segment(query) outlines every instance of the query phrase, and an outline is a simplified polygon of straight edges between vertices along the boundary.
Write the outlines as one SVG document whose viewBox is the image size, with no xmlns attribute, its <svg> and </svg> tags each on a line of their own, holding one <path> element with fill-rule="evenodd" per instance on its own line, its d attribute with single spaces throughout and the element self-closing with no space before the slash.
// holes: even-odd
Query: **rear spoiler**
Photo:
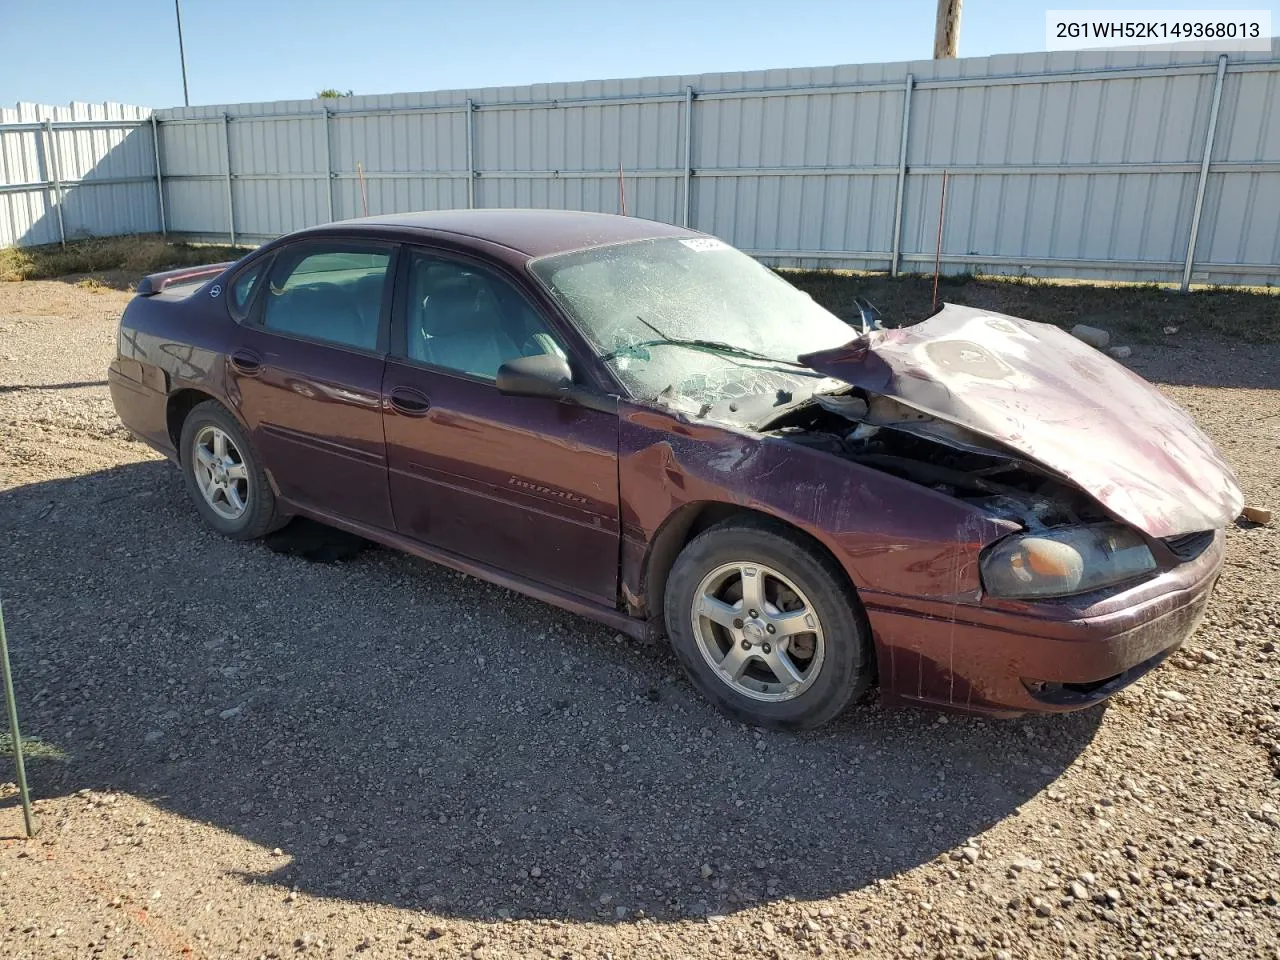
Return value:
<svg viewBox="0 0 1280 960">
<path fill-rule="evenodd" d="M 170 286 L 208 279 L 220 274 L 232 265 L 233 261 L 192 267 L 188 267 L 152 274 L 145 277 L 138 283 L 135 293 L 141 296 L 151 296 L 159 293 Z"/>
</svg>

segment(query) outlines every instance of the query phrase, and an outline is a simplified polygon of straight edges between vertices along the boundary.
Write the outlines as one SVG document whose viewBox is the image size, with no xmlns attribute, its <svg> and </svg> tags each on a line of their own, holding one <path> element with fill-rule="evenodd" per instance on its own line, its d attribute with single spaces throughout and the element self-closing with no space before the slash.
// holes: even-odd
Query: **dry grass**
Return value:
<svg viewBox="0 0 1280 960">
<path fill-rule="evenodd" d="M 77 278 L 82 286 L 128 289 L 147 274 L 178 267 L 239 259 L 249 248 L 208 245 L 170 243 L 153 234 L 123 237 L 96 238 L 69 243 L 65 249 L 58 245 L 0 250 L 0 281 Z"/>
<path fill-rule="evenodd" d="M 1079 322 L 1111 330 L 1114 342 L 1152 343 L 1168 341 L 1164 327 L 1177 327 L 1179 335 L 1201 334 L 1231 337 L 1249 342 L 1280 343 L 1280 288 L 1209 287 L 1182 294 L 1175 289 L 1152 284 L 1115 284 L 961 275 L 941 278 L 939 300 L 986 309 L 1069 328 Z M 858 315 L 851 302 L 856 294 L 873 301 L 887 319 L 914 322 L 932 314 L 932 276 L 889 277 L 883 274 L 859 274 L 848 271 L 781 271 L 788 281 L 809 292 L 819 303 L 846 319 Z"/>
<path fill-rule="evenodd" d="M 68 754 L 61 748 L 37 737 L 22 736 L 21 741 L 23 749 L 24 760 L 48 760 L 65 761 L 69 759 Z M 0 757 L 13 757 L 13 740 L 11 732 L 7 731 L 0 732 Z"/>
</svg>

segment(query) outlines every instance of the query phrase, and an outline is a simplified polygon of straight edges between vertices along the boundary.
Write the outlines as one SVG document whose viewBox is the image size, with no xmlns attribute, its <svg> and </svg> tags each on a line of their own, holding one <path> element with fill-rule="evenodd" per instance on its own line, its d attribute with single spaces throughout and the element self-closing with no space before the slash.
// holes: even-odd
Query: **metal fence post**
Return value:
<svg viewBox="0 0 1280 960">
<path fill-rule="evenodd" d="M 323 109 L 324 139 L 324 151 L 326 178 L 325 182 L 326 192 L 326 205 L 328 222 L 332 222 L 334 218 L 334 209 L 333 194 L 335 177 L 332 165 L 331 130 L 331 112 L 326 105 Z"/>
<path fill-rule="evenodd" d="M 232 157 L 229 131 L 231 120 L 230 114 L 224 113 L 223 118 L 223 126 L 226 164 L 226 174 L 225 179 L 229 228 L 230 245 L 235 247 L 235 221 L 232 182 Z"/>
<path fill-rule="evenodd" d="M 17 781 L 24 818 L 24 822 L 27 838 L 34 837 L 40 827 L 32 810 L 25 770 L 22 744 L 12 679 L 12 674 L 4 625 L 2 605 L 0 607 L 0 667 L 3 673 L 3 681 L 10 732 L 12 740 Z"/>
<path fill-rule="evenodd" d="M 682 215 L 681 226 L 689 227 L 691 208 L 691 183 L 692 175 L 691 158 L 692 116 L 694 95 L 692 86 L 686 86 L 685 95 L 684 128 L 684 159 L 682 205 Z"/>
<path fill-rule="evenodd" d="M 45 145 L 45 156 L 53 186 L 54 204 L 56 211 L 60 244 L 64 249 L 66 245 L 66 236 L 63 215 L 63 197 L 60 174 L 60 166 L 51 118 L 46 118 L 43 125 L 46 138 Z"/>
<path fill-rule="evenodd" d="M 1184 293 L 1189 290 L 1208 174 L 1214 143 L 1221 96 L 1228 59 L 1227 54 L 1221 54 L 1219 59 L 1198 182 L 1180 291 Z"/>
<path fill-rule="evenodd" d="M 468 175 L 467 189 L 468 197 L 468 208 L 472 210 L 475 206 L 475 184 L 476 174 L 474 162 L 474 118 L 475 110 L 473 100 L 469 97 L 466 101 L 466 159 Z"/>
<path fill-rule="evenodd" d="M 153 150 L 155 169 L 155 176 L 157 192 L 160 230 L 162 237 L 167 239 L 167 232 L 162 175 L 158 134 L 158 123 L 155 115 L 153 112 L 150 118 L 153 137 Z"/>
<path fill-rule="evenodd" d="M 899 160 L 897 178 L 890 275 L 894 277 L 899 276 L 900 264 L 902 220 L 903 213 L 911 100 L 914 86 L 914 76 L 908 73 L 905 83 Z"/>
</svg>

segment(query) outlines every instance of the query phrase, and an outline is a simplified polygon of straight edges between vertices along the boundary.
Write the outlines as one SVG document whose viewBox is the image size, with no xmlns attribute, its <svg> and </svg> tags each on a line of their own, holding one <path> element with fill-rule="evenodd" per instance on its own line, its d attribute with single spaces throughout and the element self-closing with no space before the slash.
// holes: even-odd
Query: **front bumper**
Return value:
<svg viewBox="0 0 1280 960">
<path fill-rule="evenodd" d="M 1200 556 L 1119 593 L 1028 603 L 988 600 L 978 607 L 872 594 L 863 597 L 876 645 L 882 695 L 887 702 L 905 702 L 964 712 L 1009 716 L 1030 712 L 1061 712 L 1085 708 L 1109 697 L 1159 664 L 1193 632 L 1203 615 L 1222 566 L 1225 536 L 1220 530 Z"/>
</svg>

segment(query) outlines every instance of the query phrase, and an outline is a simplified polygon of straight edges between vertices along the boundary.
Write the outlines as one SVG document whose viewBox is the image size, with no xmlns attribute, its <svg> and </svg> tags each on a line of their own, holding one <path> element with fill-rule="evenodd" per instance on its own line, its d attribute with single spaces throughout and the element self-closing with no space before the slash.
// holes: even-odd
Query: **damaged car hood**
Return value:
<svg viewBox="0 0 1280 960">
<path fill-rule="evenodd" d="M 1183 410 L 1127 368 L 1056 327 L 948 303 L 940 313 L 911 327 L 870 331 L 846 346 L 803 356 L 799 360 L 815 370 L 995 440 L 1071 481 L 1119 518 L 1154 537 L 1166 537 L 1223 527 L 1240 513 L 1244 501 L 1233 472 L 1211 442 Z"/>
</svg>

